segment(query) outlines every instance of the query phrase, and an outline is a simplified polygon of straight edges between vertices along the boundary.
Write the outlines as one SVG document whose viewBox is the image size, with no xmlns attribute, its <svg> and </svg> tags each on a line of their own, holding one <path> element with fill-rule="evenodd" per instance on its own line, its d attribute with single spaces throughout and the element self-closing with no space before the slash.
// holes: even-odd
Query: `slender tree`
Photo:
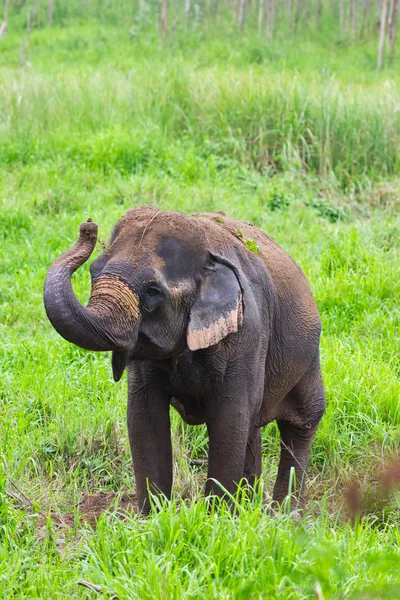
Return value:
<svg viewBox="0 0 400 600">
<path fill-rule="evenodd" d="M 300 20 L 301 11 L 302 5 L 302 0 L 297 0 L 296 5 L 296 10 L 294 20 L 294 31 L 297 32 Z"/>
<path fill-rule="evenodd" d="M 355 38 L 357 34 L 358 22 L 358 0 L 352 0 L 352 27 L 353 35 Z"/>
<path fill-rule="evenodd" d="M 361 24 L 360 37 L 363 38 L 367 24 L 368 16 L 370 9 L 370 0 L 363 0 L 362 9 L 362 19 Z"/>
<path fill-rule="evenodd" d="M 391 9 L 389 20 L 389 37 L 390 51 L 392 58 L 394 54 L 395 42 L 396 38 L 397 18 L 398 12 L 399 0 L 392 0 L 392 4 Z"/>
<path fill-rule="evenodd" d="M 232 13 L 233 21 L 236 22 L 238 13 L 238 0 L 232 0 Z"/>
<path fill-rule="evenodd" d="M 321 19 L 323 7 L 322 0 L 317 0 L 317 12 L 316 17 L 318 25 L 319 24 Z"/>
<path fill-rule="evenodd" d="M 163 38 L 167 35 L 168 27 L 168 0 L 162 0 L 161 9 L 161 34 Z"/>
<path fill-rule="evenodd" d="M 340 0 L 339 10 L 340 30 L 340 37 L 343 37 L 344 31 L 344 12 L 345 8 L 344 4 L 344 0 Z"/>
<path fill-rule="evenodd" d="M 378 48 L 377 71 L 379 72 L 382 67 L 383 63 L 384 50 L 387 25 L 388 0 L 382 0 L 382 7 L 380 27 L 380 35 Z"/>
<path fill-rule="evenodd" d="M 6 0 L 3 21 L 0 27 L 0 38 L 3 39 L 6 37 L 8 25 L 9 8 L 11 0 Z"/>
<path fill-rule="evenodd" d="M 267 20 L 266 33 L 268 38 L 272 40 L 274 36 L 275 14 L 275 0 L 267 0 Z"/>
<path fill-rule="evenodd" d="M 260 35 L 261 33 L 264 19 L 265 1 L 266 0 L 259 0 L 258 20 L 258 34 Z"/>
<path fill-rule="evenodd" d="M 187 30 L 190 16 L 191 6 L 191 0 L 185 0 L 185 30 Z"/>
<path fill-rule="evenodd" d="M 352 10 L 352 0 L 348 0 L 347 5 L 346 19 L 345 26 L 345 32 L 347 33 L 350 29 L 351 18 Z"/>
<path fill-rule="evenodd" d="M 239 25 L 239 29 L 242 30 L 243 28 L 244 22 L 245 8 L 246 0 L 240 0 L 239 10 L 238 21 Z"/>
<path fill-rule="evenodd" d="M 52 27 L 53 23 L 54 16 L 54 12 L 55 0 L 49 0 L 48 3 L 48 23 L 49 27 Z"/>
<path fill-rule="evenodd" d="M 293 24 L 293 11 L 292 0 L 287 0 L 287 4 L 288 22 L 288 29 L 290 33 L 292 32 Z"/>
</svg>

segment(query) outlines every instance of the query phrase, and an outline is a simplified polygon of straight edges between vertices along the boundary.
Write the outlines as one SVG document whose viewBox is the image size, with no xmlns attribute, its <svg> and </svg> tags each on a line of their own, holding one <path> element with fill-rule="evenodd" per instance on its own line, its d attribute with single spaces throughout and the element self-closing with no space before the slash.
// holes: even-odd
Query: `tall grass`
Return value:
<svg viewBox="0 0 400 600">
<path fill-rule="evenodd" d="M 368 86 L 368 96 L 364 86 L 341 84 L 337 77 L 302 77 L 272 73 L 266 69 L 254 68 L 242 73 L 231 69 L 212 68 L 194 71 L 183 62 L 148 71 L 142 64 L 127 74 L 112 69 L 90 70 L 64 77 L 34 73 L 22 74 L 9 85 L 7 75 L 0 85 L 0 158 L 3 164 L 24 163 L 53 159 L 61 153 L 76 158 L 92 169 L 111 167 L 126 173 L 134 173 L 154 161 L 161 165 L 168 160 L 169 146 L 178 140 L 187 147 L 192 147 L 196 156 L 234 159 L 267 173 L 298 170 L 325 176 L 332 173 L 343 184 L 362 176 L 374 178 L 400 174 L 400 96 L 395 82 Z"/>
</svg>

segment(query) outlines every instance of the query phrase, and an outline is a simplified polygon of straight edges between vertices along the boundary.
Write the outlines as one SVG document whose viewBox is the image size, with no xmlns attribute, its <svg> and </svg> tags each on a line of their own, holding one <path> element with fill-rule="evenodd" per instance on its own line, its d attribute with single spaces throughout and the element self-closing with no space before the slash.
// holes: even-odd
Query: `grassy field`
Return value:
<svg viewBox="0 0 400 600">
<path fill-rule="evenodd" d="M 132 33 L 131 24 L 78 20 L 72 11 L 59 27 L 32 31 L 28 64 L 20 65 L 21 16 L 16 15 L 6 40 L 0 40 L 0 409 L 0 597 L 5 598 L 95 598 L 97 593 L 76 585 L 80 577 L 115 592 L 119 598 L 206 598 L 375 599 L 400 597 L 400 506 L 398 492 L 385 492 L 378 483 L 400 447 L 399 323 L 400 77 L 396 63 L 375 75 L 375 43 L 337 44 L 327 35 L 304 36 L 292 41 L 279 38 L 271 44 L 249 32 L 240 37 L 228 30 L 175 34 L 162 44 L 153 30 Z M 133 492 L 134 486 L 125 422 L 126 383 L 113 384 L 109 356 L 82 351 L 59 338 L 45 316 L 42 300 L 43 279 L 52 260 L 75 241 L 80 223 L 90 217 L 99 224 L 101 240 L 106 241 L 115 222 L 127 209 L 142 202 L 181 211 L 218 210 L 255 223 L 274 237 L 300 264 L 310 280 L 323 320 L 322 360 L 329 407 L 315 437 L 310 464 L 310 501 L 307 516 L 271 515 L 260 507 L 260 498 L 241 503 L 235 516 L 223 509 L 209 514 L 202 497 L 208 441 L 204 427 L 189 428 L 173 413 L 175 500 L 145 521 L 133 515 L 122 521 L 110 513 L 102 515 L 95 528 L 81 523 L 74 507 L 89 494 Z M 273 423 L 263 433 L 264 488 L 269 499 L 276 472 L 279 440 Z M 348 487 L 360 486 L 361 514 L 349 520 L 344 496 Z M 83 302 L 89 297 L 89 269 L 86 265 L 75 275 L 74 288 Z M 20 507 L 21 491 L 33 505 Z"/>
</svg>

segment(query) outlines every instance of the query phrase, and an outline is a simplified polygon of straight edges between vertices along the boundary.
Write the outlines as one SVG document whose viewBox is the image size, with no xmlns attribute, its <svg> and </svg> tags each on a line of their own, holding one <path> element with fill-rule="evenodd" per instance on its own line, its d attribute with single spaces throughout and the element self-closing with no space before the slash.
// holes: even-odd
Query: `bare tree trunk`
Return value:
<svg viewBox="0 0 400 600">
<path fill-rule="evenodd" d="M 274 33 L 275 10 L 275 0 L 267 0 L 267 24 L 266 31 L 267 37 L 271 40 L 273 39 Z"/>
<path fill-rule="evenodd" d="M 216 12 L 217 14 L 217 22 L 220 23 L 221 21 L 221 1 L 219 0 L 217 0 Z"/>
<path fill-rule="evenodd" d="M 168 27 L 168 0 L 162 0 L 161 11 L 161 34 L 163 38 L 167 35 Z"/>
<path fill-rule="evenodd" d="M 48 23 L 49 27 L 52 27 L 53 23 L 54 14 L 54 10 L 55 0 L 49 0 L 48 3 Z"/>
<path fill-rule="evenodd" d="M 361 24 L 360 37 L 363 38 L 365 31 L 367 20 L 367 16 L 369 12 L 370 6 L 369 7 L 370 1 L 371 0 L 363 0 L 362 13 L 362 20 Z"/>
<path fill-rule="evenodd" d="M 246 0 L 240 0 L 239 13 L 238 19 L 239 25 L 239 29 L 241 30 L 243 29 L 244 21 L 245 8 Z"/>
<path fill-rule="evenodd" d="M 294 21 L 294 31 L 297 32 L 298 27 L 300 20 L 301 8 L 301 4 L 302 0 L 297 0 L 296 7 L 296 9 Z"/>
<path fill-rule="evenodd" d="M 348 0 L 347 10 L 346 19 L 345 30 L 346 34 L 350 29 L 350 26 L 352 10 L 352 0 Z"/>
<path fill-rule="evenodd" d="M 379 72 L 382 67 L 383 63 L 384 50 L 385 44 L 386 29 L 387 23 L 387 16 L 388 0 L 382 0 L 382 8 L 380 28 L 380 36 L 378 48 L 377 71 Z"/>
<path fill-rule="evenodd" d="M 355 37 L 357 36 L 358 16 L 358 0 L 352 0 L 352 24 L 353 36 Z"/>
<path fill-rule="evenodd" d="M 322 8 L 323 8 L 322 4 L 322 0 L 317 0 L 317 23 L 319 24 L 321 19 L 322 13 Z"/>
<path fill-rule="evenodd" d="M 32 17 L 31 12 L 28 8 L 27 17 L 27 37 L 25 47 L 25 61 L 27 65 L 29 61 L 30 47 L 30 37 L 32 26 Z"/>
<path fill-rule="evenodd" d="M 191 6 L 191 0 L 185 0 L 185 31 L 187 31 L 189 21 Z"/>
<path fill-rule="evenodd" d="M 389 35 L 390 53 L 393 58 L 394 53 L 396 36 L 397 22 L 398 8 L 398 4 L 399 4 L 398 0 L 393 0 L 390 16 L 389 27 Z"/>
<path fill-rule="evenodd" d="M 232 17 L 234 22 L 238 21 L 237 20 L 238 10 L 238 0 L 233 0 L 232 3 Z"/>
<path fill-rule="evenodd" d="M 382 4 L 383 0 L 377 0 L 376 3 L 376 26 L 377 30 L 380 30 L 380 26 L 382 10 Z"/>
<path fill-rule="evenodd" d="M 344 31 L 344 0 L 340 0 L 340 37 L 343 37 Z"/>
<path fill-rule="evenodd" d="M 9 8 L 11 0 L 6 0 L 3 21 L 0 27 L 0 39 L 4 39 L 6 37 L 8 25 Z"/>
<path fill-rule="evenodd" d="M 307 25 L 309 23 L 311 16 L 311 8 L 312 0 L 304 0 L 304 21 Z"/>
<path fill-rule="evenodd" d="M 292 4 L 292 0 L 287 0 L 287 4 L 288 20 L 288 29 L 291 34 L 293 26 Z"/>
<path fill-rule="evenodd" d="M 259 4 L 258 21 L 258 32 L 260 36 L 262 28 L 262 27 L 264 19 L 264 12 L 265 4 L 265 0 L 259 0 Z"/>
</svg>

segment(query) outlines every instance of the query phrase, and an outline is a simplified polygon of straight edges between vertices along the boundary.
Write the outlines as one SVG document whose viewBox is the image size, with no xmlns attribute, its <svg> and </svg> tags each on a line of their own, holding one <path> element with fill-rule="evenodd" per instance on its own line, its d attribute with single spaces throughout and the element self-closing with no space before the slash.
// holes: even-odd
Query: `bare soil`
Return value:
<svg viewBox="0 0 400 600">
<path fill-rule="evenodd" d="M 123 520 L 123 519 L 135 512 L 136 506 L 136 495 L 132 495 L 126 494 L 122 495 L 112 492 L 100 492 L 91 494 L 86 492 L 82 497 L 81 501 L 76 505 L 76 509 L 79 514 L 79 520 L 82 525 L 88 523 L 91 527 L 95 528 L 98 520 L 103 513 L 109 510 L 111 514 L 114 514 Z M 74 513 L 71 511 L 63 514 L 51 513 L 50 518 L 57 527 L 68 529 L 73 529 L 75 522 Z M 42 516 L 38 522 L 38 527 L 42 527 L 46 522 L 46 517 Z"/>
</svg>

